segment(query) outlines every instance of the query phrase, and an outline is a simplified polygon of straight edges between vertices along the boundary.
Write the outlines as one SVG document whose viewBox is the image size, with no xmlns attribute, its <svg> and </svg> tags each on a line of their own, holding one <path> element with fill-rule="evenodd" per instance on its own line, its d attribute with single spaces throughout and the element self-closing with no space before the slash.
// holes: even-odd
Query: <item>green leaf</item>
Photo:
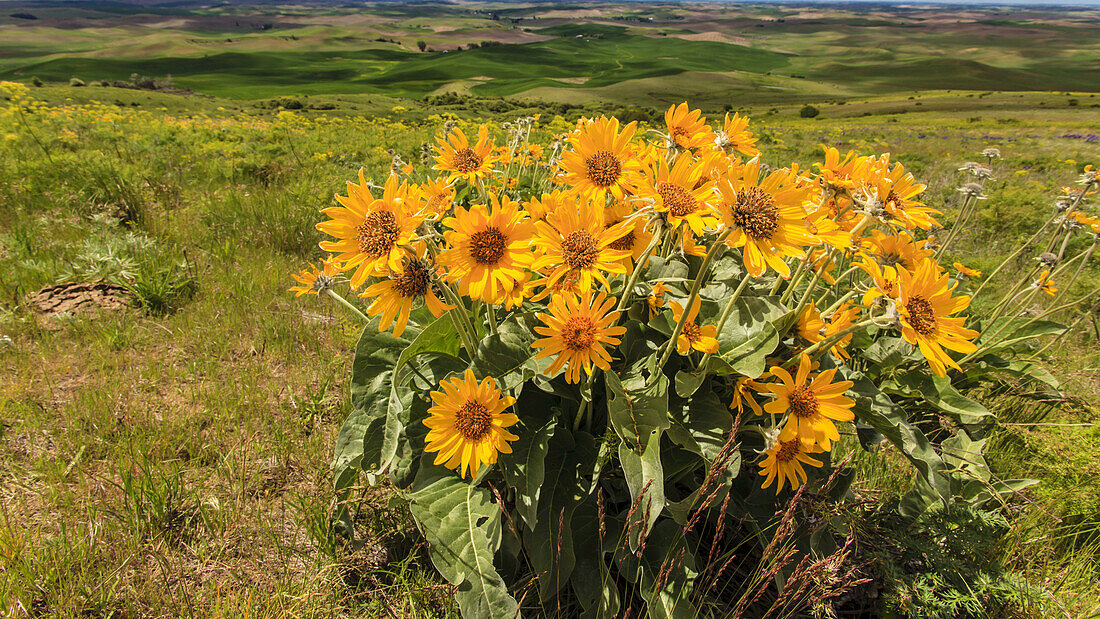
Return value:
<svg viewBox="0 0 1100 619">
<path fill-rule="evenodd" d="M 646 384 L 647 379 L 638 372 L 628 374 L 623 380 L 613 371 L 604 372 L 607 397 L 608 415 L 616 434 L 632 447 L 641 447 L 654 430 L 662 430 L 669 427 L 668 412 L 668 378 L 662 374 L 650 385 Z"/>
<path fill-rule="evenodd" d="M 440 479 L 420 490 L 409 495 L 410 508 L 429 544 L 430 555 L 434 566 L 451 583 L 457 587 L 455 596 L 464 617 L 512 619 L 518 615 L 518 604 L 508 593 L 506 586 L 493 564 L 493 556 L 501 544 L 501 512 L 499 507 L 491 501 L 489 491 L 452 475 Z"/>
<path fill-rule="evenodd" d="M 527 526 L 532 529 L 537 525 L 539 496 L 545 480 L 545 467 L 549 441 L 554 432 L 555 422 L 553 418 L 544 421 L 543 425 L 532 427 L 527 424 L 537 420 L 521 418 L 521 422 L 509 430 L 520 438 L 511 443 L 512 453 L 501 455 L 499 459 L 501 471 L 508 485 L 516 490 L 516 507 Z M 524 409 L 523 398 L 516 410 Z"/>
<path fill-rule="evenodd" d="M 976 423 L 980 417 L 992 416 L 990 412 L 982 405 L 964 396 L 955 389 L 947 377 L 936 377 L 928 374 L 922 368 L 908 372 L 896 374 L 895 379 L 900 387 L 905 388 L 908 393 L 919 393 L 924 400 L 941 411 L 958 416 L 963 423 Z"/>
<path fill-rule="evenodd" d="M 686 545 L 681 526 L 666 518 L 657 524 L 639 560 L 634 554 L 619 552 L 620 571 L 633 576 L 640 576 L 642 596 L 646 603 L 647 616 L 656 619 L 693 619 L 702 615 L 702 611 L 691 603 L 694 579 L 697 574 L 692 550 Z"/>
<path fill-rule="evenodd" d="M 908 359 L 913 352 L 913 346 L 900 337 L 881 337 L 876 340 L 863 351 L 862 356 L 869 361 L 874 368 L 877 375 L 892 370 Z"/>
<path fill-rule="evenodd" d="M 337 438 L 332 465 L 336 489 L 338 493 L 355 479 L 355 469 L 360 467 L 369 472 L 381 470 L 382 460 L 384 428 L 389 411 L 389 395 L 394 365 L 404 349 L 410 344 L 407 340 L 394 338 L 388 333 L 377 331 L 376 324 L 372 322 L 365 327 L 357 345 L 353 364 L 350 390 L 352 410 L 342 426 Z"/>
<path fill-rule="evenodd" d="M 481 340 L 471 365 L 476 376 L 480 379 L 489 376 L 494 377 L 501 389 L 510 389 L 517 386 L 551 363 L 551 359 L 544 359 L 545 363 L 524 371 L 525 366 L 534 361 L 533 357 L 537 351 L 531 346 L 535 339 L 534 333 L 528 322 L 529 317 L 515 312 L 501 323 L 496 334 L 489 334 Z"/>
<path fill-rule="evenodd" d="M 635 450 L 626 442 L 620 443 L 619 448 L 620 463 L 630 492 L 634 514 L 626 524 L 629 535 L 628 542 L 631 550 L 637 550 L 642 540 L 647 537 L 665 506 L 664 479 L 660 450 L 661 431 L 658 427 L 649 433 L 643 450 Z"/>
<path fill-rule="evenodd" d="M 898 407 L 867 378 L 860 372 L 848 370 L 847 366 L 841 366 L 839 371 L 845 380 L 851 380 L 854 384 L 850 391 L 855 397 L 854 413 L 856 418 L 871 426 L 897 447 L 900 451 L 915 467 L 919 478 L 935 491 L 944 503 L 951 498 L 950 483 L 944 472 L 946 465 L 923 433 L 909 423 L 902 409 Z"/>
<path fill-rule="evenodd" d="M 780 335 L 773 321 L 780 320 L 787 310 L 778 302 L 777 297 L 740 297 L 718 337 L 720 351 L 711 360 L 708 371 L 723 374 L 737 373 L 755 378 L 764 372 L 766 364 L 766 357 L 774 351 L 780 342 Z"/>
<path fill-rule="evenodd" d="M 727 406 L 721 402 L 710 387 L 683 403 L 678 415 L 674 415 L 668 433 L 669 439 L 709 461 L 714 459 L 727 441 L 733 422 L 733 418 Z"/>
<path fill-rule="evenodd" d="M 621 525 L 609 514 L 604 514 L 605 535 L 599 535 L 601 526 L 597 501 L 592 494 L 574 510 L 572 526 L 574 547 L 584 550 L 576 554 L 576 561 L 570 581 L 577 598 L 585 610 L 584 617 L 607 618 L 618 616 L 620 607 L 618 588 L 607 563 L 605 557 L 616 550 L 621 533 Z M 610 540 L 605 546 L 604 540 Z"/>
<path fill-rule="evenodd" d="M 574 511 L 587 497 L 590 484 L 583 474 L 586 469 L 590 470 L 596 458 L 596 444 L 588 433 L 579 433 L 574 441 L 567 428 L 559 427 L 551 439 L 546 463 L 545 486 L 547 494 L 542 497 L 538 506 L 538 524 L 524 536 L 532 568 L 538 578 L 540 599 L 545 603 L 551 600 L 569 581 L 575 562 L 572 527 Z M 582 548 L 583 553 L 591 552 L 592 548 Z"/>
</svg>

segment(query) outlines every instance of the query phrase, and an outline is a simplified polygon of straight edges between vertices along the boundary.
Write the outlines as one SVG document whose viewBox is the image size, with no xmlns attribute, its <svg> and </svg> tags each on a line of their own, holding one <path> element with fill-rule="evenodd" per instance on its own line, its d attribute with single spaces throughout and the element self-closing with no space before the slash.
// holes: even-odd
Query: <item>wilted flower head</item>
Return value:
<svg viewBox="0 0 1100 619">
<path fill-rule="evenodd" d="M 1058 261 L 1057 255 L 1051 252 L 1044 252 L 1037 257 L 1037 259 L 1044 267 L 1049 268 L 1054 266 Z"/>
<path fill-rule="evenodd" d="M 985 149 L 981 153 L 981 155 L 990 159 L 997 159 L 1001 158 L 1001 152 L 998 148 L 990 147 Z"/>
<path fill-rule="evenodd" d="M 1080 177 L 1077 182 L 1083 185 L 1088 185 L 1100 182 L 1100 171 L 1093 170 L 1091 165 L 1088 165 Z"/>
<path fill-rule="evenodd" d="M 983 188 L 980 184 L 972 182 L 967 182 L 956 190 L 966 195 L 980 200 L 988 198 L 983 193 Z"/>
</svg>

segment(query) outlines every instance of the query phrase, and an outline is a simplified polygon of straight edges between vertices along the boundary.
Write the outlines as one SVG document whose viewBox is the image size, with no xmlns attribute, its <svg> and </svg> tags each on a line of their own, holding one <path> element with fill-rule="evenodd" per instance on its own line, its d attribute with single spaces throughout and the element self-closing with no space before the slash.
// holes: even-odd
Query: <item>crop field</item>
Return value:
<svg viewBox="0 0 1100 619">
<path fill-rule="evenodd" d="M 1012 253 L 1051 217 L 1057 201 L 1100 157 L 1100 9 L 901 8 L 794 5 L 630 4 L 311 4 L 125 5 L 108 2 L 7 3 L 0 19 L 0 78 L 21 84 L 0 86 L 0 453 L 0 617 L 459 617 L 458 591 L 437 571 L 405 492 L 387 482 L 353 484 L 344 502 L 335 494 L 332 461 L 342 424 L 353 408 L 350 380 L 363 323 L 329 297 L 293 295 L 291 274 L 319 261 L 322 213 L 359 173 L 381 186 L 397 161 L 419 178 L 436 176 L 429 148 L 445 125 L 475 136 L 481 122 L 501 144 L 517 119 L 538 116 L 530 140 L 549 146 L 584 118 L 610 114 L 639 122 L 639 135 L 664 131 L 663 110 L 686 99 L 716 124 L 727 111 L 749 115 L 764 167 L 813 169 L 827 147 L 892 157 L 928 187 L 921 199 L 954 223 L 964 202 L 965 164 L 999 148 L 972 217 L 938 234 L 956 237 L 941 260 L 990 273 L 1009 256 L 1008 275 L 1035 270 L 1038 252 Z M 828 521 L 831 535 L 856 540 L 849 561 L 863 581 L 833 605 L 790 607 L 786 616 L 808 616 L 963 617 L 1096 617 L 1100 606 L 1100 305 L 1072 306 L 1051 317 L 1073 328 L 1035 343 L 1036 375 L 1060 382 L 1060 393 L 1027 385 L 964 391 L 994 414 L 970 425 L 994 480 L 1037 480 L 979 508 L 966 503 L 911 521 L 898 515 L 914 477 L 911 463 L 888 441 L 866 450 L 856 425 L 843 423 L 831 462 L 845 461 L 854 481 L 843 500 L 804 516 Z M 1065 288 L 1069 299 L 1096 293 L 1100 276 L 1094 257 Z M 986 314 L 1017 293 L 1004 278 L 966 312 Z M 921 430 L 951 434 L 962 426 L 959 415 L 929 413 Z M 531 595 L 521 600 L 524 616 L 574 616 Z M 734 584 L 753 576 L 751 551 L 725 577 Z M 1088 252 L 1086 234 L 1065 242 L 1067 256 Z M 347 508 L 355 544 L 333 522 Z M 1090 195 L 1082 209 L 1095 217 L 1100 199 Z"/>
<path fill-rule="evenodd" d="M 484 97 L 519 96 L 565 101 L 626 100 L 645 105 L 689 99 L 705 103 L 846 98 L 910 90 L 1100 91 L 1100 10 L 886 8 L 850 9 L 838 6 L 617 5 L 612 3 L 508 5 L 366 4 L 361 8 L 242 5 L 144 7 L 124 12 L 108 2 L 5 4 L 10 14 L 0 17 L 0 78 L 57 81 L 127 80 L 132 73 L 158 78 L 171 75 L 176 84 L 216 96 L 257 99 L 280 95 L 373 93 L 409 97 L 458 91 Z"/>
</svg>

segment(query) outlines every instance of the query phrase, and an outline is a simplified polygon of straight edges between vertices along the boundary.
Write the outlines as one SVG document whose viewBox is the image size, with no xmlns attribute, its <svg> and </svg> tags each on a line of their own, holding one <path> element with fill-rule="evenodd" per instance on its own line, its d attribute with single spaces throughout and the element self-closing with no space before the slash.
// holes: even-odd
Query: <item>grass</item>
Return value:
<svg viewBox="0 0 1100 619">
<path fill-rule="evenodd" d="M 286 115 L 244 102 L 113 89 L 50 87 L 30 91 L 47 102 L 30 121 L 38 142 L 12 117 L 3 118 L 0 175 L 0 312 L 0 609 L 7 613 L 151 615 L 170 608 L 200 616 L 457 616 L 448 587 L 431 568 L 404 504 L 384 488 L 361 488 L 354 505 L 357 547 L 344 546 L 331 528 L 329 457 L 348 403 L 347 380 L 359 325 L 337 307 L 313 296 L 296 301 L 286 291 L 290 273 L 316 257 L 318 212 L 362 164 L 376 180 L 389 168 L 392 150 L 413 163 L 446 112 L 475 113 L 368 95 L 329 98 L 338 109 Z M 1089 107 L 1037 103 L 1066 99 L 1049 93 L 921 92 L 915 98 L 882 96 L 823 105 L 820 119 L 800 120 L 796 104 L 756 107 L 753 120 L 769 165 L 817 159 L 821 143 L 893 154 L 930 185 L 928 200 L 953 215 L 960 164 L 991 144 L 1004 153 L 974 229 L 965 231 L 951 258 L 986 270 L 1030 232 L 1058 188 L 1071 182 L 1085 163 L 1100 160 L 1100 143 L 1086 140 L 1095 114 Z M 1096 338 L 1086 322 L 1058 348 L 1050 364 L 1080 403 L 1004 404 L 986 455 L 998 476 L 1042 479 L 1002 510 L 1007 526 L 982 529 L 976 548 L 994 553 L 996 572 L 1043 591 L 1044 608 L 1086 615 L 1098 607 L 1098 434 L 1096 427 L 1010 424 L 1095 422 Z M 67 278 L 93 275 L 104 251 L 114 256 L 110 276 L 150 288 L 149 298 L 172 297 L 169 311 L 135 308 L 122 313 L 44 320 L 25 305 L 25 294 Z M 909 488 L 908 465 L 889 449 L 863 454 L 851 442 L 838 452 L 856 451 L 856 496 L 883 506 Z M 592 103 L 560 119 L 544 116 L 546 131 L 560 131 L 602 108 Z M 872 532 L 890 523 L 854 506 L 854 524 Z M 940 583 L 912 582 L 913 591 L 944 591 Z M 182 279 L 194 286 L 185 295 L 169 295 Z M 1100 280 L 1094 269 L 1081 285 Z"/>
<path fill-rule="evenodd" d="M 418 98 L 470 79 L 469 91 L 482 97 L 537 96 L 544 99 L 625 100 L 646 104 L 683 95 L 681 76 L 694 76 L 694 101 L 749 102 L 820 99 L 823 95 L 848 98 L 923 89 L 1095 91 L 1100 74 L 1096 9 L 1029 10 L 1010 14 L 995 8 L 971 8 L 964 14 L 941 8 L 742 6 L 735 11 L 703 5 L 591 5 L 582 15 L 552 4 L 507 8 L 491 5 L 371 5 L 366 8 L 273 6 L 144 8 L 125 17 L 114 4 L 83 2 L 71 7 L 24 6 L 37 20 L 1 17 L 0 78 L 28 80 L 32 76 L 65 84 L 73 75 L 84 80 L 126 80 L 132 73 L 174 77 L 178 84 L 215 96 L 251 99 L 288 95 L 382 94 Z"/>
</svg>

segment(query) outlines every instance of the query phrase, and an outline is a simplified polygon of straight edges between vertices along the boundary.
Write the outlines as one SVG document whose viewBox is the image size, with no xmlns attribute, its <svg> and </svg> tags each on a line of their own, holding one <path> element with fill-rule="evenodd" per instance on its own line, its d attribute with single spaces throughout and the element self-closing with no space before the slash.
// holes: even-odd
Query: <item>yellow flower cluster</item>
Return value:
<svg viewBox="0 0 1100 619">
<path fill-rule="evenodd" d="M 499 146 L 486 125 L 464 132 L 459 123 L 449 121 L 434 145 L 434 177 L 397 162 L 382 187 L 359 175 L 317 228 L 332 238 L 320 246 L 370 303 L 366 313 L 383 316 L 378 328 L 402 335 L 414 306 L 423 302 L 436 318 L 450 312 L 468 348 L 475 350 L 479 332 L 470 321 L 484 315 L 495 330 L 498 310 L 536 309 L 537 357 L 554 357 L 546 371 L 575 384 L 611 367 L 635 290 L 643 290 L 650 321 L 670 309 L 675 350 L 681 355 L 718 354 L 722 323 L 701 324 L 698 285 L 684 298 L 663 282 L 638 280 L 650 257 L 705 256 L 703 271 L 721 245 L 734 252 L 744 267 L 744 281 L 767 285 L 796 309 L 795 341 L 803 343 L 801 356 L 777 362 L 764 376 L 739 379 L 737 407 L 744 401 L 760 412 L 754 392 L 771 399 L 762 409 L 782 419 L 762 465 L 766 483 L 800 485 L 806 479 L 802 464 L 821 465 L 808 455 L 828 450 L 839 436 L 833 422 L 852 420 L 848 381 L 833 382 L 835 368 L 812 375 L 814 352 L 826 353 L 843 363 L 854 331 L 870 324 L 896 326 L 905 340 L 919 349 L 936 375 L 958 366 L 947 351 L 970 353 L 975 332 L 962 327 L 969 296 L 954 296 L 947 272 L 935 261 L 933 241 L 917 239 L 938 226 L 938 211 L 919 201 L 925 187 L 889 155 L 861 156 L 825 147 L 823 160 L 811 167 L 769 168 L 762 164 L 748 118 L 727 115 L 714 129 L 700 111 L 683 104 L 669 108 L 658 141 L 643 139 L 636 123 L 622 124 L 615 118 L 584 118 L 545 147 L 530 141 L 536 118 L 507 125 L 507 145 Z M 432 394 L 437 404 L 430 421 L 429 451 L 440 452 L 436 462 L 474 473 L 505 447 L 514 415 L 505 414 L 494 387 L 468 376 Z M 815 294 L 817 285 L 839 286 L 839 279 L 848 287 L 830 300 Z M 981 275 L 956 263 L 957 279 Z M 793 376 L 784 368 L 798 362 Z"/>
</svg>

